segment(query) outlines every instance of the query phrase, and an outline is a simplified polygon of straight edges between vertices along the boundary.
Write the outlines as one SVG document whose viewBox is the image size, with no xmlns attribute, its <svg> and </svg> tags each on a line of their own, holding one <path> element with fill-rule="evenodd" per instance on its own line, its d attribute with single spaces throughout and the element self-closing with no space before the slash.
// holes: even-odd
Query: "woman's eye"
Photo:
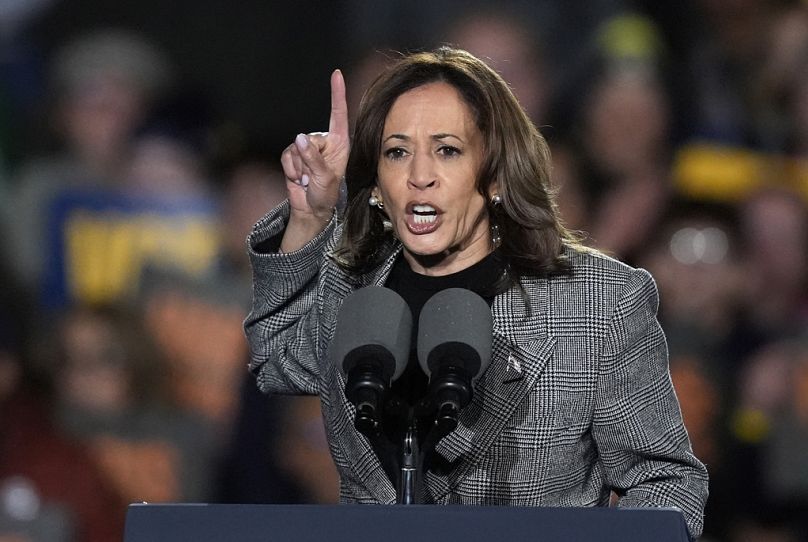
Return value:
<svg viewBox="0 0 808 542">
<path fill-rule="evenodd" d="M 385 157 L 390 158 L 388 159 L 396 160 L 400 159 L 404 157 L 406 153 L 404 149 L 400 148 L 389 148 L 384 153 Z"/>
<path fill-rule="evenodd" d="M 452 146 L 441 146 L 438 150 L 439 154 L 446 156 L 455 156 L 461 154 L 460 149 Z"/>
</svg>

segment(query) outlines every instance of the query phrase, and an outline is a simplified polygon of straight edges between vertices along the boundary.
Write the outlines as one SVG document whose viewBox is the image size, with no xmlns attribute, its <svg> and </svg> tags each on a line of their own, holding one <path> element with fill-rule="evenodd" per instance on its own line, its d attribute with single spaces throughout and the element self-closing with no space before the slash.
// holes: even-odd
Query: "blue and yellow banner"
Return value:
<svg viewBox="0 0 808 542">
<path fill-rule="evenodd" d="M 66 191 L 52 201 L 49 216 L 49 260 L 45 278 L 44 296 L 46 305 L 55 308 L 74 300 L 94 304 L 118 301 L 136 292 L 143 272 L 146 268 L 162 269 L 185 274 L 191 277 L 201 277 L 214 270 L 219 256 L 220 238 L 217 208 L 213 200 L 202 198 L 165 200 L 133 197 L 122 193 L 93 191 Z"/>
</svg>

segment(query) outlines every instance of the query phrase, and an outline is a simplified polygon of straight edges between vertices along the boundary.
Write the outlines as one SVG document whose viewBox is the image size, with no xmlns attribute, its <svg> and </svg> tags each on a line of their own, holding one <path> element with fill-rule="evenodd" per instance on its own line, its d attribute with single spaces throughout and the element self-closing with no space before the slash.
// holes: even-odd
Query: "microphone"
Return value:
<svg viewBox="0 0 808 542">
<path fill-rule="evenodd" d="M 472 397 L 472 385 L 490 364 L 492 346 L 493 320 L 490 307 L 480 296 L 468 289 L 452 288 L 435 293 L 425 304 L 420 314 L 417 348 L 419 363 L 422 369 L 429 377 L 429 391 L 432 407 L 436 413 L 435 424 L 442 434 L 447 434 L 456 428 L 460 410 L 470 402 Z"/>
<path fill-rule="evenodd" d="M 331 355 L 347 378 L 345 392 L 348 399 L 356 408 L 355 428 L 368 437 L 379 435 L 383 401 L 392 381 L 401 376 L 408 363 L 412 329 L 412 314 L 406 302 L 394 291 L 380 286 L 371 286 L 357 290 L 345 298 L 338 314 L 334 338 L 331 347 Z"/>
</svg>

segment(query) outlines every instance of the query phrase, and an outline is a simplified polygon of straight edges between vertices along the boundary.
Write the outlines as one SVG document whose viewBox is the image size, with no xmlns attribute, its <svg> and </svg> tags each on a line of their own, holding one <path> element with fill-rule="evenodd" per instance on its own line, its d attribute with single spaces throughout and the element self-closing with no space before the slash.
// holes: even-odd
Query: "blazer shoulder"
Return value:
<svg viewBox="0 0 808 542">
<path fill-rule="evenodd" d="M 570 271 L 565 274 L 551 277 L 548 283 L 548 299 L 551 318 L 560 319 L 569 318 L 590 321 L 600 321 L 610 318 L 623 298 L 653 298 L 655 294 L 655 284 L 650 274 L 641 268 L 635 268 L 612 257 L 595 250 L 569 247 L 564 250 L 570 265 Z"/>
<path fill-rule="evenodd" d="M 569 279 L 576 281 L 589 281 L 615 283 L 625 283 L 635 276 L 640 275 L 648 275 L 648 272 L 640 268 L 633 267 L 628 264 L 594 249 L 567 246 L 563 252 L 570 264 L 570 270 Z"/>
</svg>

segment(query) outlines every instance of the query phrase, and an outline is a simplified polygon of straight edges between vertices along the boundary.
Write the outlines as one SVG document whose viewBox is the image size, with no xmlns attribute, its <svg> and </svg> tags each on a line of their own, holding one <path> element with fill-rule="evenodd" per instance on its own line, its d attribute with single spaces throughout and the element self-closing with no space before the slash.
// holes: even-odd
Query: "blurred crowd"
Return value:
<svg viewBox="0 0 808 542">
<path fill-rule="evenodd" d="M 246 369 L 248 353 L 241 326 L 250 302 L 251 280 L 244 240 L 252 224 L 285 197 L 277 141 L 291 141 L 295 132 L 255 141 L 209 96 L 184 80 L 179 57 L 163 48 L 159 39 L 123 25 L 82 28 L 43 59 L 28 27 L 60 3 L 56 0 L 5 0 L 0 3 L 0 542 L 67 541 L 120 541 L 126 507 L 131 502 L 336 503 L 337 477 L 329 456 L 316 399 L 261 396 Z M 697 0 L 663 3 L 620 0 L 475 2 L 418 0 L 377 2 L 342 0 L 336 33 L 346 38 L 331 54 L 346 74 L 350 111 L 355 113 L 364 87 L 398 52 L 451 43 L 484 58 L 501 73 L 553 147 L 555 189 L 563 219 L 592 246 L 652 272 L 661 293 L 660 318 L 668 337 L 671 371 L 696 454 L 707 464 L 711 477 L 704 541 L 808 541 L 808 199 L 808 3 L 800 0 Z M 267 104 L 271 110 L 313 108 L 311 92 L 298 88 L 299 103 Z M 276 54 L 302 64 L 312 52 L 280 50 Z M 317 74 L 327 94 L 328 73 Z M 298 126 L 297 131 L 315 131 L 323 126 Z M 295 89 L 295 79 L 274 83 Z"/>
</svg>

